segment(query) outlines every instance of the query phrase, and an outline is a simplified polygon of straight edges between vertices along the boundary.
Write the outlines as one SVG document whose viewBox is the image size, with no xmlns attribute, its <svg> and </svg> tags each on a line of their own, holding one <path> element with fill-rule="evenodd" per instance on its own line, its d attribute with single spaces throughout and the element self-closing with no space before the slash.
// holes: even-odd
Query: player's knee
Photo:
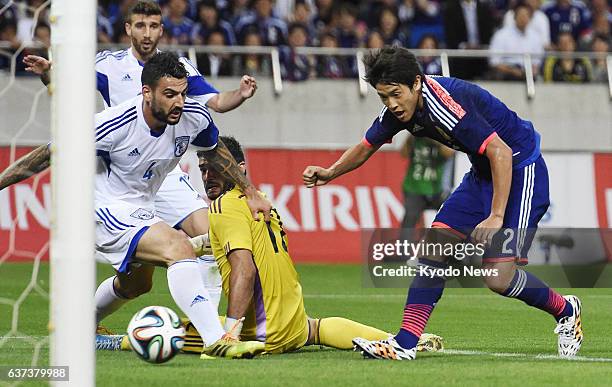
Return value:
<svg viewBox="0 0 612 387">
<path fill-rule="evenodd" d="M 192 245 L 185 237 L 177 232 L 175 236 L 174 236 L 167 242 L 163 252 L 163 259 L 167 266 L 171 265 L 177 261 L 188 258 L 195 258 Z"/>
<path fill-rule="evenodd" d="M 136 298 L 147 293 L 151 291 L 152 287 L 152 281 L 147 281 L 145 282 L 141 282 L 132 284 L 126 289 L 122 289 L 122 294 L 125 298 L 132 299 Z"/>
<path fill-rule="evenodd" d="M 136 281 L 132 280 L 125 281 L 119 280 L 116 284 L 115 291 L 122 297 L 128 299 L 133 299 L 138 297 L 151 291 L 152 287 L 152 278 L 147 279 L 140 279 Z"/>
</svg>

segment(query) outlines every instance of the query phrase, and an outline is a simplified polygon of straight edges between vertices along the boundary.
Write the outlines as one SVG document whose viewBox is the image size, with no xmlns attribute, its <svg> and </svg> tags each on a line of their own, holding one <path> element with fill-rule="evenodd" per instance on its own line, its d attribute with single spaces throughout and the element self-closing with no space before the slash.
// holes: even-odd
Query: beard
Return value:
<svg viewBox="0 0 612 387">
<path fill-rule="evenodd" d="M 178 123 L 182 115 L 182 109 L 176 108 L 168 112 L 166 112 L 161 108 L 157 106 L 155 99 L 152 100 L 151 106 L 152 116 L 159 121 L 170 125 L 174 125 Z M 170 115 L 174 113 L 178 113 L 177 118 L 170 118 Z"/>
<path fill-rule="evenodd" d="M 132 45 L 136 51 L 143 59 L 147 58 L 156 52 L 157 44 L 157 42 L 153 40 L 149 40 L 148 43 L 148 48 L 145 48 L 143 42 L 138 42 L 138 40 L 137 39 L 132 37 L 131 42 L 132 40 Z"/>
</svg>

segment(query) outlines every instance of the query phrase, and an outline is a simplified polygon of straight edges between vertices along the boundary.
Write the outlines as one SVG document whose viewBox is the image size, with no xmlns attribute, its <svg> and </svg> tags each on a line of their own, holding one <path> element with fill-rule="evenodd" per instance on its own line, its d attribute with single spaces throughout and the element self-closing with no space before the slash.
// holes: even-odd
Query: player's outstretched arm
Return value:
<svg viewBox="0 0 612 387">
<path fill-rule="evenodd" d="M 0 190 L 24 180 L 48 168 L 50 164 L 50 151 L 48 145 L 42 145 L 18 160 L 1 173 L 0 174 Z"/>
<path fill-rule="evenodd" d="M 26 66 L 25 70 L 32 73 L 38 75 L 45 86 L 48 86 L 50 82 L 50 76 L 51 62 L 48 60 L 42 57 L 34 55 L 28 55 L 24 57 L 23 62 Z"/>
<path fill-rule="evenodd" d="M 225 144 L 219 139 L 216 147 L 211 150 L 206 150 L 201 153 L 205 158 L 209 166 L 230 180 L 240 188 L 247 198 L 247 203 L 255 220 L 259 220 L 258 213 L 263 213 L 266 222 L 270 220 L 270 213 L 272 208 L 272 204 L 260 194 L 247 177 L 242 172 Z"/>
<path fill-rule="evenodd" d="M 502 226 L 512 180 L 512 149 L 500 138 L 496 136 L 493 140 L 488 143 L 484 153 L 490 162 L 493 185 L 493 195 L 491 207 L 491 212 L 488 218 L 478 224 L 472 234 L 472 237 L 477 241 L 486 243 L 490 243 L 493 236 Z"/>
<path fill-rule="evenodd" d="M 307 166 L 303 173 L 303 181 L 306 186 L 310 188 L 326 184 L 336 178 L 361 166 L 366 161 L 378 150 L 380 146 L 369 146 L 363 143 L 358 143 L 346 151 L 333 165 L 328 168 L 323 168 L 319 166 Z"/>
<path fill-rule="evenodd" d="M 231 91 L 222 92 L 213 97 L 206 103 L 206 106 L 219 113 L 223 113 L 234 109 L 241 105 L 245 100 L 252 97 L 255 93 L 257 89 L 257 83 L 255 78 L 247 75 L 243 75 L 240 82 L 239 88 Z"/>
</svg>

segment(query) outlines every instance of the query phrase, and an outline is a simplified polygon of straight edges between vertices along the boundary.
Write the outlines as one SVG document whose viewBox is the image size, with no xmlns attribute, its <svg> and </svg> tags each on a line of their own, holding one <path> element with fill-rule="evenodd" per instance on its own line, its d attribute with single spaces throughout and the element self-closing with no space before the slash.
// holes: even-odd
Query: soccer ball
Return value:
<svg viewBox="0 0 612 387">
<path fill-rule="evenodd" d="M 171 309 L 161 306 L 148 306 L 136 313 L 131 320 L 127 329 L 129 339 L 131 346 L 140 358 L 148 362 L 155 363 L 163 363 L 173 358 L 180 350 L 184 346 L 185 331 L 177 314 Z"/>
</svg>

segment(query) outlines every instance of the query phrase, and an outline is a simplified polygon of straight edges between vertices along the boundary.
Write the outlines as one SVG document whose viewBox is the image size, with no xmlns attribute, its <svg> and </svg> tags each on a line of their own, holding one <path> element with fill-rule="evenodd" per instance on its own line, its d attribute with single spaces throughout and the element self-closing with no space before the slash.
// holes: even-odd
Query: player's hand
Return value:
<svg viewBox="0 0 612 387">
<path fill-rule="evenodd" d="M 307 166 L 303 173 L 303 181 L 306 187 L 310 188 L 327 184 L 328 182 L 332 180 L 332 172 L 328 169 L 323 168 L 318 166 Z"/>
<path fill-rule="evenodd" d="M 257 89 L 257 83 L 255 78 L 247 75 L 243 75 L 240 81 L 240 87 L 239 85 L 240 94 L 243 98 L 247 99 L 253 96 Z"/>
<path fill-rule="evenodd" d="M 51 67 L 51 62 L 44 58 L 39 56 L 33 55 L 28 55 L 24 57 L 23 62 L 26 66 L 25 70 L 40 76 L 46 73 L 48 73 Z"/>
<path fill-rule="evenodd" d="M 270 201 L 263 197 L 257 190 L 253 189 L 250 193 L 245 192 L 247 199 L 247 203 L 251 211 L 253 218 L 257 221 L 259 221 L 259 212 L 263 213 L 264 219 L 266 222 L 270 221 L 270 214 L 272 209 L 272 205 Z"/>
<path fill-rule="evenodd" d="M 474 230 L 471 235 L 472 239 L 477 242 L 486 244 L 487 246 L 490 245 L 493 237 L 501 228 L 503 224 L 503 217 L 497 215 L 491 214 L 489 217 L 476 226 Z"/>
</svg>

